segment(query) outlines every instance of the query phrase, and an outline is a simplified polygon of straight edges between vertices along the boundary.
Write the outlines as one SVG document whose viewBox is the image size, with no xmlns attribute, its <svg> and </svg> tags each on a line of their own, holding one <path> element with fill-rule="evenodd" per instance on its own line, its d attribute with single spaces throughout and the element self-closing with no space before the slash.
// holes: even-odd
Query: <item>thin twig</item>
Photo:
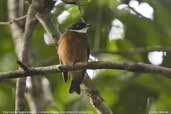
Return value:
<svg viewBox="0 0 171 114">
<path fill-rule="evenodd" d="M 20 61 L 18 60 L 17 62 L 23 70 L 28 71 L 29 70 L 27 66 Z"/>
<path fill-rule="evenodd" d="M 138 16 L 148 20 L 152 20 L 151 19 L 144 16 L 132 7 L 128 4 L 128 8 L 131 10 Z"/>
<path fill-rule="evenodd" d="M 64 3 L 69 4 L 78 4 L 79 0 L 62 0 Z"/>
<path fill-rule="evenodd" d="M 23 16 L 22 16 L 14 19 L 10 21 L 4 22 L 0 22 L 0 25 L 7 25 L 12 24 L 12 23 L 21 21 L 25 19 L 26 19 L 27 15 Z"/>
<path fill-rule="evenodd" d="M 0 25 L 9 25 L 11 23 L 9 22 L 0 22 Z"/>
<path fill-rule="evenodd" d="M 82 22 L 86 22 L 86 20 L 84 18 L 82 10 L 80 4 L 80 2 L 78 2 L 77 6 L 78 4 L 78 8 L 80 13 L 81 20 Z"/>
<path fill-rule="evenodd" d="M 52 14 L 46 13 L 42 13 L 44 14 L 38 13 L 36 16 L 36 17 L 41 24 L 45 30 L 49 37 L 49 39 L 52 39 L 53 41 L 53 43 L 55 46 L 60 36 L 60 32 L 58 27 L 56 26 L 58 26 L 56 22 L 55 25 L 53 22 L 52 24 L 51 15 Z"/>
</svg>

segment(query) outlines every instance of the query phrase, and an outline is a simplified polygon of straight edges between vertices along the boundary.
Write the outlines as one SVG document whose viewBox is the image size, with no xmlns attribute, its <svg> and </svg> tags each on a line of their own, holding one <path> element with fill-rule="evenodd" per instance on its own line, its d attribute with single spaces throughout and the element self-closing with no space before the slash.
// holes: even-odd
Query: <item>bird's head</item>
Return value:
<svg viewBox="0 0 171 114">
<path fill-rule="evenodd" d="M 74 24 L 70 26 L 70 27 L 66 30 L 75 32 L 80 33 L 87 33 L 88 28 L 92 25 L 88 24 L 87 24 L 83 22 L 78 22 Z"/>
</svg>

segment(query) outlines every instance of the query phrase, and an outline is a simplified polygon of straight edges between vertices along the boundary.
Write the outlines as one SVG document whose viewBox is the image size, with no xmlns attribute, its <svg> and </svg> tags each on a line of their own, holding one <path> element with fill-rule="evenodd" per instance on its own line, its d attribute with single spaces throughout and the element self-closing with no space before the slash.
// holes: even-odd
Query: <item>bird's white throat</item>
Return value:
<svg viewBox="0 0 171 114">
<path fill-rule="evenodd" d="M 68 31 L 72 31 L 80 33 L 87 33 L 88 27 L 78 30 L 70 30 Z"/>
</svg>

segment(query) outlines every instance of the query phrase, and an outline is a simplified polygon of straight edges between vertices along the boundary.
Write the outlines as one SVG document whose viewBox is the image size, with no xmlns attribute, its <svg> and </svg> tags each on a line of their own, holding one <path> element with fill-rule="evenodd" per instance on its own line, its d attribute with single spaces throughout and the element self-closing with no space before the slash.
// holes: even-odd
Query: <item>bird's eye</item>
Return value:
<svg viewBox="0 0 171 114">
<path fill-rule="evenodd" d="M 79 28 L 79 25 L 76 25 L 76 28 Z"/>
</svg>

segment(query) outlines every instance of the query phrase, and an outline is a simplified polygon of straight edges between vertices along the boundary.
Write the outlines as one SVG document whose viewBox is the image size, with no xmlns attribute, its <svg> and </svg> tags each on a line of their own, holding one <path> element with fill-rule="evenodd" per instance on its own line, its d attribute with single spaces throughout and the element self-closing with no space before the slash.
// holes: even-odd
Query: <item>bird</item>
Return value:
<svg viewBox="0 0 171 114">
<path fill-rule="evenodd" d="M 90 49 L 89 47 L 87 31 L 91 25 L 84 22 L 76 22 L 67 28 L 65 32 L 63 34 L 62 33 L 58 42 L 58 54 L 60 63 L 64 65 L 71 64 L 75 65 L 73 64 L 80 62 L 88 62 Z M 67 71 L 63 71 L 63 73 L 64 81 L 67 82 L 69 75 L 71 78 L 71 84 L 69 89 L 69 93 L 73 93 L 75 92 L 78 94 L 80 94 L 80 84 L 82 83 L 86 70 L 78 70 L 74 71 L 70 71 L 69 74 Z"/>
</svg>

